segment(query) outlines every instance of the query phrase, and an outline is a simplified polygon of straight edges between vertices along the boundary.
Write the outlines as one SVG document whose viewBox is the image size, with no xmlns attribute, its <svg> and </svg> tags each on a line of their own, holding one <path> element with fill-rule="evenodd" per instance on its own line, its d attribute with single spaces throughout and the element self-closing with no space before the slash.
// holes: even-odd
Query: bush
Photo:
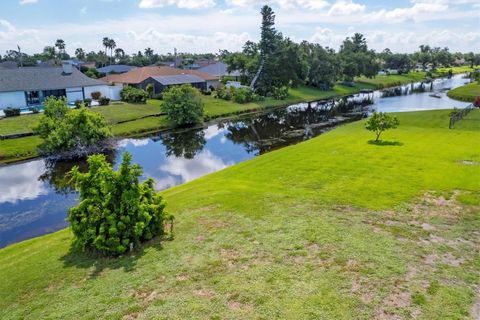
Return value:
<svg viewBox="0 0 480 320">
<path fill-rule="evenodd" d="M 163 97 L 164 102 L 163 107 L 169 120 L 180 126 L 187 125 L 191 125 L 202 121 L 203 117 L 203 105 L 200 92 L 189 84 L 179 86 L 175 86 L 170 88 L 164 92 Z"/>
<path fill-rule="evenodd" d="M 13 108 L 9 107 L 3 110 L 5 115 L 5 117 L 10 117 L 19 116 L 21 113 L 21 109 L 19 108 Z"/>
<path fill-rule="evenodd" d="M 87 97 L 84 101 L 84 106 L 87 107 L 91 107 L 92 99 L 88 98 Z"/>
<path fill-rule="evenodd" d="M 111 131 L 107 124 L 105 118 L 101 115 L 83 107 L 77 110 L 71 110 L 67 105 L 67 101 L 63 98 L 57 99 L 53 97 L 48 97 L 45 103 L 45 111 L 41 117 L 38 125 L 34 128 L 34 132 L 40 136 L 43 140 L 39 148 L 42 154 L 50 155 L 57 152 L 87 150 L 87 147 L 96 145 L 103 140 L 112 136 Z"/>
<path fill-rule="evenodd" d="M 374 112 L 372 116 L 368 118 L 365 124 L 366 129 L 370 131 L 375 132 L 376 136 L 375 142 L 378 142 L 381 134 L 385 131 L 391 129 L 396 129 L 399 125 L 399 120 L 395 117 L 383 112 L 378 113 Z"/>
<path fill-rule="evenodd" d="M 102 106 L 108 106 L 110 103 L 110 99 L 106 97 L 101 97 L 98 101 L 101 107 Z"/>
<path fill-rule="evenodd" d="M 280 87 L 276 87 L 274 88 L 272 93 L 272 97 L 277 100 L 284 100 L 288 98 L 288 88 L 287 86 L 284 86 Z"/>
<path fill-rule="evenodd" d="M 74 104 L 76 109 L 78 109 L 82 106 L 83 102 L 82 100 L 75 100 Z"/>
<path fill-rule="evenodd" d="M 146 103 L 147 97 L 148 99 L 148 93 L 144 90 L 135 88 L 133 87 L 127 86 L 122 89 L 120 94 L 122 101 L 130 103 Z"/>
<path fill-rule="evenodd" d="M 222 99 L 227 101 L 232 100 L 237 103 L 243 104 L 246 103 L 263 100 L 263 97 L 253 92 L 250 88 L 246 87 L 237 88 L 233 87 L 228 88 L 222 87 L 213 93 L 214 98 Z"/>
<path fill-rule="evenodd" d="M 95 100 L 99 100 L 101 96 L 101 92 L 95 91 L 96 92 L 92 92 L 91 95 L 92 99 Z"/>
<path fill-rule="evenodd" d="M 146 91 L 149 97 L 152 98 L 153 96 L 154 89 L 154 85 L 152 83 L 148 83 L 150 84 L 147 84 L 146 89 Z"/>
<path fill-rule="evenodd" d="M 115 172 L 107 161 L 104 155 L 95 155 L 88 158 L 89 169 L 87 173 L 81 173 L 78 167 L 74 167 L 70 173 L 72 180 L 80 194 L 80 201 L 79 205 L 69 210 L 68 217 L 74 237 L 74 245 L 83 250 L 93 250 L 103 254 L 116 256 L 126 253 L 132 246 L 137 247 L 143 242 L 164 234 L 164 224 L 167 219 L 165 211 L 165 204 L 162 198 L 154 189 L 154 182 L 151 178 L 140 184 L 139 179 L 143 172 L 140 166 L 131 164 L 132 157 L 129 153 L 125 153 L 119 169 Z"/>
<path fill-rule="evenodd" d="M 36 114 L 40 113 L 40 108 L 38 107 L 30 107 L 29 110 L 31 112 L 34 114 Z"/>
</svg>

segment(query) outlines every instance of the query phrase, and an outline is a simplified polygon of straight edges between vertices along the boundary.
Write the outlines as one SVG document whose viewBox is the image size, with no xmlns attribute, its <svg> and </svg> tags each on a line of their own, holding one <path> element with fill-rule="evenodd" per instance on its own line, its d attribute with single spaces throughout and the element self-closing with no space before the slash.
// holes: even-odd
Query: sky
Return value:
<svg viewBox="0 0 480 320">
<path fill-rule="evenodd" d="M 181 52 L 206 53 L 226 49 L 232 51 L 240 50 L 243 44 L 248 40 L 258 41 L 261 18 L 259 11 L 264 4 L 268 4 L 274 8 L 276 15 L 276 28 L 295 41 L 306 40 L 337 49 L 345 38 L 359 32 L 365 34 L 370 47 L 378 51 L 388 48 L 395 52 L 414 52 L 420 44 L 443 47 L 448 46 L 452 52 L 480 51 L 480 0 L 265 0 L 261 1 L 251 0 L 0 0 L 0 54 L 19 45 L 23 51 L 30 54 L 42 51 L 43 47 L 54 44 L 58 37 L 66 41 L 68 53 L 73 54 L 76 48 L 80 47 L 87 51 L 98 51 L 102 49 L 102 37 L 114 38 L 118 46 L 130 54 L 151 46 L 157 53 L 173 52 L 175 47 Z"/>
</svg>

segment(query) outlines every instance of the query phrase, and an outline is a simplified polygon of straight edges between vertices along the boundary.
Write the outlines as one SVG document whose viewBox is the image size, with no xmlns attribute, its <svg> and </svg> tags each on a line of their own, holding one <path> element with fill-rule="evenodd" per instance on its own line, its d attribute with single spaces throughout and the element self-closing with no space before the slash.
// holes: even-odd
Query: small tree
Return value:
<svg viewBox="0 0 480 320">
<path fill-rule="evenodd" d="M 203 115 L 203 105 L 200 92 L 195 88 L 190 85 L 183 85 L 169 88 L 163 95 L 164 102 L 163 107 L 169 119 L 179 126 L 187 125 L 191 125 L 202 121 Z"/>
<path fill-rule="evenodd" d="M 78 167 L 74 167 L 70 173 L 72 182 L 80 193 L 80 201 L 79 205 L 70 209 L 68 216 L 74 236 L 74 244 L 83 250 L 93 250 L 108 255 L 121 255 L 131 248 L 151 239 L 164 234 L 164 223 L 166 219 L 165 204 L 162 198 L 154 189 L 154 182 L 151 178 L 140 184 L 139 178 L 142 174 L 142 168 L 138 165 L 131 165 L 132 158 L 129 153 L 125 153 L 119 169 L 115 172 L 107 161 L 104 155 L 93 155 L 88 158 L 89 169 L 87 173 L 81 173 Z"/>
<path fill-rule="evenodd" d="M 149 98 L 152 98 L 153 97 L 154 89 L 154 85 L 152 83 L 148 83 L 150 84 L 147 84 L 146 88 L 146 92 L 148 93 Z"/>
<path fill-rule="evenodd" d="M 121 90 L 120 94 L 122 101 L 130 103 L 146 103 L 148 97 L 148 93 L 144 90 L 128 86 L 126 86 Z"/>
<path fill-rule="evenodd" d="M 68 107 L 65 98 L 59 99 L 51 97 L 45 101 L 45 112 L 41 117 L 38 125 L 34 128 L 34 132 L 39 135 L 44 140 L 39 148 L 42 154 L 50 155 L 59 152 L 65 152 L 74 151 L 78 153 L 88 153 L 89 147 L 96 145 L 105 139 L 112 136 L 111 131 L 104 117 L 99 114 L 89 110 L 82 106 L 76 110 L 72 110 Z"/>
<path fill-rule="evenodd" d="M 372 116 L 368 118 L 365 124 L 366 129 L 370 131 L 375 132 L 376 136 L 375 142 L 378 142 L 382 133 L 387 130 L 397 128 L 400 124 L 398 119 L 395 117 L 383 112 L 378 113 L 374 112 Z"/>
</svg>

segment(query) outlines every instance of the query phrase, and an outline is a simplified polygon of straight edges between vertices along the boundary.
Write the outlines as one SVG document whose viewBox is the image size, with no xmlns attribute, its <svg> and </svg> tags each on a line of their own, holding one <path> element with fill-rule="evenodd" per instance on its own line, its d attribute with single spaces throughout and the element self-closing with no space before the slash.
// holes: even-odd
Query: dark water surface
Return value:
<svg viewBox="0 0 480 320">
<path fill-rule="evenodd" d="M 205 128 L 178 132 L 163 133 L 153 137 L 141 139 L 127 139 L 120 141 L 117 150 L 108 156 L 109 161 L 116 166 L 120 162 L 122 153 L 128 150 L 133 156 L 133 161 L 144 167 L 144 176 L 154 178 L 158 191 L 192 180 L 270 151 L 314 137 L 330 129 L 337 121 L 346 122 L 359 118 L 351 116 L 339 116 L 328 110 L 325 104 L 295 105 L 285 109 L 274 110 L 265 114 L 244 117 L 234 121 L 209 126 Z M 55 231 L 67 226 L 66 218 L 68 209 L 77 203 L 77 195 L 65 181 L 65 175 L 75 164 L 85 168 L 85 162 L 63 162 L 52 164 L 42 159 L 38 159 L 22 163 L 0 167 L 0 247 L 23 240 Z M 454 88 L 464 84 L 467 80 L 457 76 L 451 79 L 434 80 L 433 91 L 442 98 L 431 97 L 432 92 L 428 92 L 384 98 L 381 92 L 374 92 L 375 102 L 371 108 L 381 111 L 394 112 L 462 107 L 467 104 L 451 100 L 446 96 L 445 88 Z"/>
</svg>

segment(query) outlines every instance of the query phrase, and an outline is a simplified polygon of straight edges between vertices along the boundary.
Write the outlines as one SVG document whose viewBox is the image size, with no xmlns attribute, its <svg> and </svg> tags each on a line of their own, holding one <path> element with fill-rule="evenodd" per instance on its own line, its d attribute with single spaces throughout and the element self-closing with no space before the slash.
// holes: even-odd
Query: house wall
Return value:
<svg viewBox="0 0 480 320">
<path fill-rule="evenodd" d="M 101 95 L 106 97 L 109 98 L 110 98 L 110 93 L 109 86 L 105 85 L 99 85 L 101 86 L 96 86 L 84 87 L 85 94 L 85 98 L 91 98 L 91 93 L 96 91 L 101 92 Z"/>
<path fill-rule="evenodd" d="M 219 85 L 219 80 L 215 80 L 211 81 L 207 81 L 207 88 L 214 87 L 212 88 L 218 89 Z"/>
<path fill-rule="evenodd" d="M 0 110 L 5 109 L 9 107 L 16 108 L 26 107 L 26 102 L 25 93 L 22 91 L 18 91 L 14 92 L 0 92 Z"/>
<path fill-rule="evenodd" d="M 76 101 L 77 100 L 83 100 L 83 94 L 82 87 L 77 87 L 75 88 L 67 88 L 66 91 L 66 97 L 68 102 L 71 103 Z"/>
</svg>

